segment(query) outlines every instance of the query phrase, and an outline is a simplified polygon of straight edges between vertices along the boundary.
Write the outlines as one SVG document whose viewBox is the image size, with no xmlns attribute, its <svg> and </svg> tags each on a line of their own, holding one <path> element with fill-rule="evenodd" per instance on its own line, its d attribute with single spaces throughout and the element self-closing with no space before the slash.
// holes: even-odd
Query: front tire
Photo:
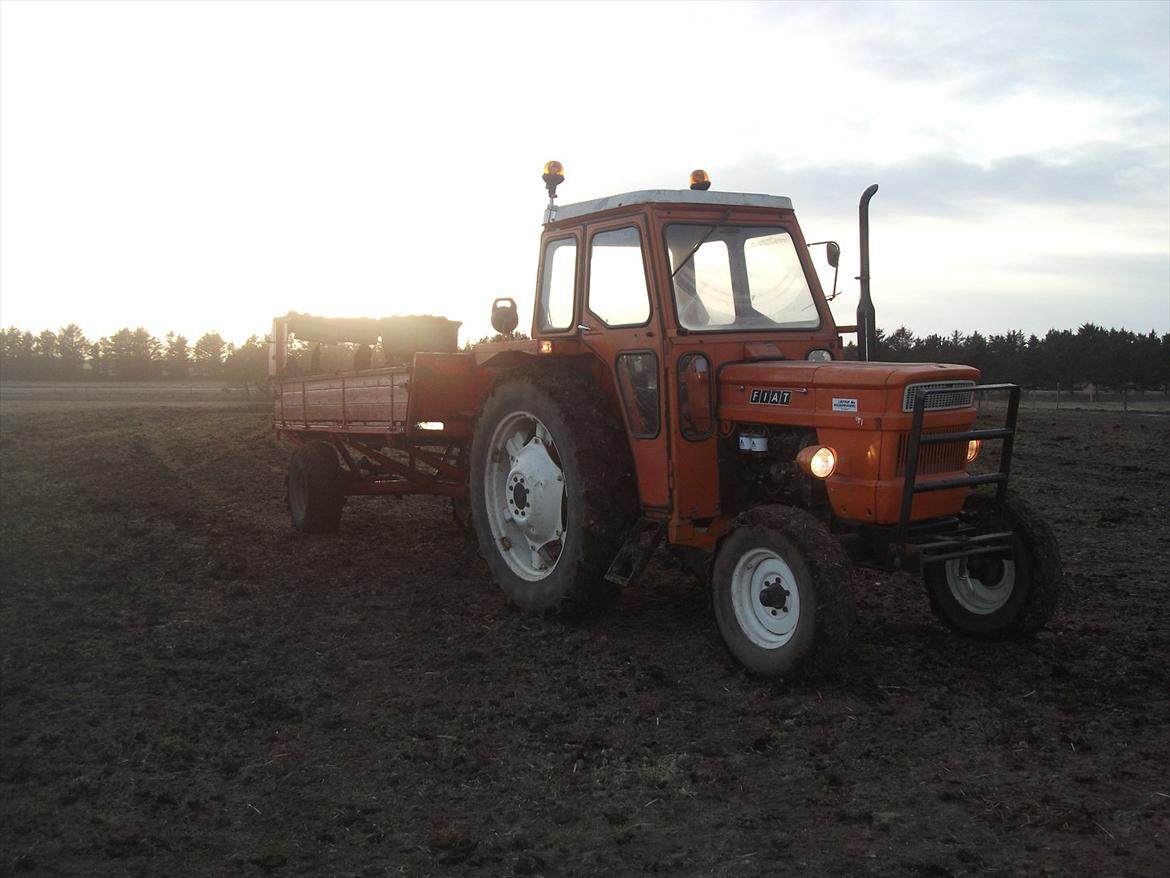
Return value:
<svg viewBox="0 0 1170 878">
<path fill-rule="evenodd" d="M 964 516 L 976 526 L 978 532 L 1010 531 L 1014 534 L 1010 557 L 984 555 L 930 564 L 924 567 L 923 575 L 932 609 L 943 623 L 962 634 L 988 639 L 1030 638 L 1046 625 L 1055 614 L 1063 588 L 1063 571 L 1057 542 L 1047 522 L 1019 496 L 1010 491 L 1001 507 L 991 496 L 971 496 L 964 510 Z"/>
<path fill-rule="evenodd" d="M 712 574 L 713 599 L 717 625 L 729 650 L 740 663 L 756 674 L 769 677 L 786 675 L 811 666 L 826 668 L 838 661 L 846 650 L 852 621 L 852 568 L 846 555 L 819 520 L 803 510 L 781 506 L 757 507 L 738 517 L 718 550 Z"/>
<path fill-rule="evenodd" d="M 619 590 L 603 577 L 637 516 L 637 501 L 628 449 L 613 412 L 607 409 L 603 395 L 585 378 L 565 369 L 530 373 L 498 384 L 482 409 L 473 438 L 469 488 L 472 518 L 480 549 L 492 575 L 509 600 L 522 609 L 534 611 L 590 607 L 612 602 Z"/>
</svg>

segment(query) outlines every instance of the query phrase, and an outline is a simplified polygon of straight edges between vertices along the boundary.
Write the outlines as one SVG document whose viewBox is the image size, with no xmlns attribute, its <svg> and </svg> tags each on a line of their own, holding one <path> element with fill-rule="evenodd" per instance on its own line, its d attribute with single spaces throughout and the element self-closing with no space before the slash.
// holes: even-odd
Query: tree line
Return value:
<svg viewBox="0 0 1170 878">
<path fill-rule="evenodd" d="M 904 325 L 889 333 L 878 329 L 877 359 L 898 362 L 945 362 L 969 364 L 981 369 L 985 383 L 1014 382 L 1030 389 L 1068 389 L 1090 383 L 1102 388 L 1170 391 L 1170 334 L 1141 334 L 1122 329 L 1107 329 L 1088 322 L 1074 331 L 1050 329 L 1043 337 L 1014 330 L 1001 335 L 963 334 L 917 336 Z M 254 334 L 239 346 L 225 340 L 218 332 L 207 332 L 191 344 L 187 337 L 170 332 L 160 341 L 142 328 L 126 328 L 91 342 L 75 323 L 56 331 L 45 330 L 38 335 L 13 327 L 0 332 L 0 376 L 9 380 L 111 380 L 202 379 L 263 382 L 267 380 L 267 340 Z M 348 368 L 344 351 L 327 351 L 323 369 Z M 846 346 L 846 358 L 856 359 L 856 345 Z M 302 351 L 291 350 L 290 356 L 304 355 Z"/>
<path fill-rule="evenodd" d="M 1074 331 L 1051 329 L 1043 336 L 1016 331 L 986 336 L 981 333 L 917 336 L 904 326 L 890 333 L 877 330 L 877 360 L 897 362 L 937 362 L 966 364 L 980 368 L 984 383 L 1016 383 L 1027 389 L 1068 389 L 1089 384 L 1119 390 L 1125 389 L 1170 391 L 1170 334 L 1142 334 L 1123 329 L 1107 329 L 1087 322 Z M 856 344 L 846 346 L 846 359 L 856 359 Z"/>
<path fill-rule="evenodd" d="M 161 341 L 142 328 L 124 328 L 91 342 L 76 324 L 71 323 L 56 332 L 46 330 L 37 335 L 11 326 L 0 333 L 0 375 L 9 380 L 144 380 L 201 378 L 235 381 L 267 381 L 268 346 L 265 338 L 253 335 L 239 346 L 225 340 L 218 332 L 205 333 L 192 345 L 186 336 L 169 332 Z"/>
</svg>

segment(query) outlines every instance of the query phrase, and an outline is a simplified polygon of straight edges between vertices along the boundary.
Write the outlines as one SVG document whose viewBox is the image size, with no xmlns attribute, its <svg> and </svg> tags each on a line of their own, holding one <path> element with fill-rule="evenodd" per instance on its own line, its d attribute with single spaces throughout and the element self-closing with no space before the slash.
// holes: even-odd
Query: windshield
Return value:
<svg viewBox="0 0 1170 878">
<path fill-rule="evenodd" d="M 820 326 L 820 317 L 791 236 L 785 230 L 774 227 L 758 227 L 676 224 L 666 227 L 666 240 L 671 262 L 675 303 L 681 326 L 689 330 L 733 330 L 810 329 Z"/>
</svg>

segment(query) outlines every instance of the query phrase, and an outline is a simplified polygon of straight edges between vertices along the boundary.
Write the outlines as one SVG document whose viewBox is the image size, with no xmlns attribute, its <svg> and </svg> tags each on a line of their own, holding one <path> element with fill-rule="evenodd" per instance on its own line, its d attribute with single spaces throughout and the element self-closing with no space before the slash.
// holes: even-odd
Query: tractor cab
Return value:
<svg viewBox="0 0 1170 878">
<path fill-rule="evenodd" d="M 840 355 L 842 343 L 790 200 L 783 196 L 692 190 L 642 190 L 549 209 L 541 244 L 533 337 L 554 339 L 583 338 L 592 332 L 627 329 L 673 339 L 695 336 L 694 344 L 733 346 L 764 343 L 769 354 L 790 359 L 830 359 Z M 829 250 L 835 268 L 837 247 Z"/>
</svg>

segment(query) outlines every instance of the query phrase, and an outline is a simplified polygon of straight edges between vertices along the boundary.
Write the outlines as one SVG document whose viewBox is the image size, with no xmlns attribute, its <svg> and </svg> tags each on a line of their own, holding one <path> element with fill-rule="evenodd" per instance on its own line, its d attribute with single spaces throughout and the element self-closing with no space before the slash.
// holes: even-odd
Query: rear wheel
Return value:
<svg viewBox="0 0 1170 878">
<path fill-rule="evenodd" d="M 344 498 L 342 474 L 334 448 L 326 442 L 315 441 L 302 444 L 293 452 L 288 469 L 288 503 L 293 527 L 304 533 L 324 533 L 338 531 Z"/>
<path fill-rule="evenodd" d="M 1054 616 L 1063 587 L 1063 572 L 1057 543 L 1049 526 L 1029 505 L 1009 491 L 1005 503 L 999 506 L 990 496 L 972 496 L 964 509 L 964 516 L 981 533 L 1010 530 L 1013 534 L 1011 553 L 1003 556 L 979 555 L 926 565 L 923 575 L 933 611 L 949 627 L 964 634 L 991 639 L 1012 637 L 1027 638 L 1039 631 Z"/>
<path fill-rule="evenodd" d="M 847 557 L 820 521 L 802 510 L 781 506 L 759 507 L 740 516 L 718 550 L 713 570 L 713 598 L 717 624 L 729 650 L 747 669 L 764 676 L 781 676 L 811 665 L 827 667 L 841 657 L 847 644 L 852 620 L 852 569 Z"/>
<path fill-rule="evenodd" d="M 617 589 L 603 577 L 637 515 L 637 504 L 626 442 L 596 388 L 573 372 L 559 372 L 533 373 L 499 384 L 487 401 L 478 420 L 473 441 L 470 484 L 471 515 L 482 553 L 493 576 L 510 601 L 527 611 L 604 604 L 617 596 Z"/>
</svg>

